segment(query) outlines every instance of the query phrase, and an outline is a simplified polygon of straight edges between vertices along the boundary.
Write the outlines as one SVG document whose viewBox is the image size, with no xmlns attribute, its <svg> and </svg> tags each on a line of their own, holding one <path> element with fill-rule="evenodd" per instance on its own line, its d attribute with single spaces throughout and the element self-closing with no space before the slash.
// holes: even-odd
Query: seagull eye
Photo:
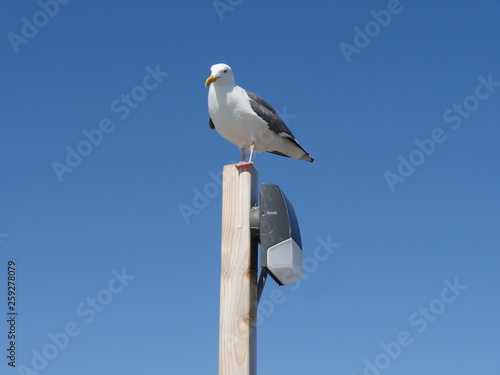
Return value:
<svg viewBox="0 0 500 375">
<path fill-rule="evenodd" d="M 227 69 L 223 70 L 224 73 L 228 72 L 227 71 Z"/>
</svg>

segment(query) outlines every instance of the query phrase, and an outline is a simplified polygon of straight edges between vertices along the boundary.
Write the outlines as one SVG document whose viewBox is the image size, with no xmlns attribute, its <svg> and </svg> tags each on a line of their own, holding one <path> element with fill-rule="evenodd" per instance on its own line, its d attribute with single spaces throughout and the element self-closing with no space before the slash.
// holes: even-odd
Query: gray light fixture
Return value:
<svg viewBox="0 0 500 375">
<path fill-rule="evenodd" d="M 302 247 L 299 227 L 295 212 L 291 203 L 277 185 L 262 183 L 260 193 L 260 205 L 252 208 L 250 221 L 253 232 L 254 238 L 257 238 L 261 245 L 261 264 L 264 274 L 268 272 L 279 285 L 285 285 L 302 280 L 303 270 Z M 260 288 L 263 288 L 264 279 Z"/>
</svg>

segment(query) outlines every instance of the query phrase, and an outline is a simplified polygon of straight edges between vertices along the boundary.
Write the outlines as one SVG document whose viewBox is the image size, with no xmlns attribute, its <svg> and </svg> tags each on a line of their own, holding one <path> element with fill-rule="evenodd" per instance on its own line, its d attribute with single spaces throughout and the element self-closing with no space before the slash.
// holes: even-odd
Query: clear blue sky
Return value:
<svg viewBox="0 0 500 375">
<path fill-rule="evenodd" d="M 213 63 L 225 62 L 233 67 L 237 84 L 264 97 L 286 118 L 291 130 L 316 160 L 315 164 L 259 153 L 254 160 L 261 182 L 278 183 L 292 201 L 300 221 L 307 279 L 300 284 L 282 287 L 268 283 L 259 312 L 258 374 L 385 375 L 500 374 L 499 229 L 500 44 L 500 4 L 495 1 L 427 1 L 285 2 L 220 0 L 218 13 L 212 1 L 144 1 L 37 1 L 0 4 L 2 101 L 0 151 L 0 313 L 1 374 L 217 374 L 221 197 L 217 179 L 224 164 L 238 160 L 240 152 L 208 127 L 206 78 Z M 7 260 L 15 260 L 17 272 L 16 370 L 7 365 Z M 190 215 L 180 213 L 189 206 Z"/>
</svg>

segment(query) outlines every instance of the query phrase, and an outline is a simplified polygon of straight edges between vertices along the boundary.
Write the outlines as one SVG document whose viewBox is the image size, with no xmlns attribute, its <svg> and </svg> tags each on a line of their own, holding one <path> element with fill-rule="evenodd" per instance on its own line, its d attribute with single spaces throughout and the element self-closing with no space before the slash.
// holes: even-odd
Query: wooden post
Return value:
<svg viewBox="0 0 500 375">
<path fill-rule="evenodd" d="M 256 334 L 255 323 L 257 308 L 257 244 L 251 242 L 250 227 L 250 208 L 257 203 L 257 185 L 258 173 L 252 165 L 239 167 L 235 165 L 225 165 L 223 171 L 221 270 L 220 297 L 219 365 L 219 375 L 256 375 Z"/>
</svg>

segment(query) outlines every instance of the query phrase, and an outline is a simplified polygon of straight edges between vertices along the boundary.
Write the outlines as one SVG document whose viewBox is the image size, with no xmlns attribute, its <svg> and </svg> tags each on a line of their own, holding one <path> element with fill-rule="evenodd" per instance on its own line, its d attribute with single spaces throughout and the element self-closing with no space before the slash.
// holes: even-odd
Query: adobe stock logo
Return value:
<svg viewBox="0 0 500 375">
<path fill-rule="evenodd" d="M 365 48 L 370 44 L 372 40 L 378 36 L 384 28 L 388 27 L 392 20 L 393 16 L 399 14 L 404 10 L 403 6 L 399 0 L 388 0 L 386 8 L 379 11 L 371 10 L 370 13 L 372 20 L 368 21 L 362 29 L 356 25 L 353 29 L 355 33 L 353 39 L 353 45 L 342 41 L 339 46 L 348 64 L 351 63 L 353 54 L 360 54 L 364 48 Z"/>
<path fill-rule="evenodd" d="M 71 0 L 39 0 L 37 3 L 41 9 L 35 12 L 30 18 L 24 17 L 21 18 L 22 23 L 21 30 L 21 35 L 11 32 L 6 35 L 15 53 L 19 53 L 19 48 L 21 44 L 26 44 L 38 34 L 39 30 L 47 25 L 50 19 L 55 17 L 59 13 L 60 5 L 66 5 Z"/>
<path fill-rule="evenodd" d="M 214 0 L 212 4 L 221 22 L 224 21 L 224 13 L 229 12 L 227 11 L 232 12 L 235 8 L 235 7 L 239 5 L 244 1 L 242 0 Z"/>
<path fill-rule="evenodd" d="M 307 256 L 303 259 L 303 269 L 304 271 L 302 280 L 293 284 L 288 288 L 281 288 L 272 290 L 268 298 L 261 300 L 258 304 L 256 317 L 254 323 L 255 327 L 260 327 L 269 318 L 274 314 L 278 306 L 286 302 L 288 298 L 286 294 L 288 289 L 292 292 L 296 291 L 303 285 L 302 283 L 311 277 L 311 275 L 319 269 L 321 264 L 327 261 L 333 255 L 337 252 L 341 245 L 332 241 L 331 235 L 327 235 L 326 238 L 318 237 L 316 239 L 317 246 L 312 250 L 311 255 Z"/>
<path fill-rule="evenodd" d="M 76 307 L 76 314 L 81 317 L 86 325 L 73 320 L 66 322 L 62 328 L 55 332 L 49 332 L 47 335 L 47 342 L 40 348 L 33 348 L 31 351 L 32 356 L 29 365 L 22 364 L 16 367 L 19 375 L 38 375 L 49 367 L 53 360 L 57 358 L 82 332 L 87 325 L 93 322 L 96 317 L 110 305 L 118 295 L 124 291 L 125 289 L 136 276 L 127 273 L 126 269 L 122 268 L 120 272 L 115 269 L 111 270 L 111 276 L 105 288 L 100 289 L 94 296 L 88 297 Z"/>
<path fill-rule="evenodd" d="M 385 171 L 383 175 L 391 192 L 395 192 L 397 183 L 403 183 L 415 172 L 416 168 L 422 165 L 428 158 L 434 154 L 439 144 L 446 142 L 449 137 L 446 128 L 442 127 L 437 127 L 432 130 L 430 137 L 422 140 L 415 139 L 414 142 L 417 147 L 409 153 L 407 157 L 399 154 L 398 159 L 399 163 L 395 173 L 389 170 Z M 473 94 L 464 98 L 461 103 L 455 103 L 448 109 L 444 111 L 442 118 L 445 123 L 450 123 L 451 130 L 456 131 L 461 127 L 465 120 L 469 119 L 473 113 L 479 109 L 482 101 L 488 100 L 500 85 L 500 81 L 495 81 L 490 73 L 486 78 L 482 75 L 477 77 L 478 84 L 475 88 Z"/>
<path fill-rule="evenodd" d="M 182 203 L 178 204 L 178 208 L 183 219 L 186 224 L 191 224 L 191 216 L 200 214 L 210 203 L 214 199 L 222 192 L 222 170 L 216 173 L 212 171 L 208 173 L 209 177 L 209 180 L 201 189 L 197 188 L 192 188 L 193 196 L 190 204 Z M 229 164 L 234 164 L 230 162 Z"/>
<path fill-rule="evenodd" d="M 440 316 L 444 313 L 450 304 L 454 303 L 457 299 L 468 286 L 459 283 L 458 279 L 456 276 L 453 281 L 446 279 L 443 282 L 445 286 L 441 291 L 438 297 L 432 300 L 424 306 L 420 306 L 417 310 L 410 314 L 407 319 L 409 326 L 414 327 L 416 334 L 422 334 L 433 324 L 437 321 Z M 402 330 L 396 336 L 395 340 L 387 342 L 381 342 L 380 347 L 381 351 L 372 359 L 364 358 L 364 366 L 363 375 L 381 375 L 383 371 L 388 369 L 394 361 L 402 355 L 404 349 L 413 344 L 414 340 L 415 334 L 412 335 L 412 330 Z"/>
<path fill-rule="evenodd" d="M 90 155 L 95 147 L 100 146 L 106 135 L 112 133 L 116 127 L 116 121 L 104 116 L 99 122 L 98 126 L 90 130 L 84 129 L 81 132 L 84 138 L 77 143 L 75 147 L 68 145 L 65 147 L 66 155 L 63 162 L 57 161 L 52 161 L 51 166 L 59 182 L 63 181 L 64 174 L 73 172 L 73 170 L 81 164 L 84 158 Z M 158 63 L 154 69 L 149 65 L 145 68 L 146 74 L 142 79 L 140 84 L 135 86 L 127 93 L 122 93 L 120 97 L 112 101 L 110 105 L 111 112 L 117 114 L 117 118 L 121 121 L 125 120 L 130 114 L 132 110 L 138 107 L 140 103 L 146 100 L 148 96 L 148 92 L 155 90 L 170 73 L 161 71 Z"/>
</svg>

